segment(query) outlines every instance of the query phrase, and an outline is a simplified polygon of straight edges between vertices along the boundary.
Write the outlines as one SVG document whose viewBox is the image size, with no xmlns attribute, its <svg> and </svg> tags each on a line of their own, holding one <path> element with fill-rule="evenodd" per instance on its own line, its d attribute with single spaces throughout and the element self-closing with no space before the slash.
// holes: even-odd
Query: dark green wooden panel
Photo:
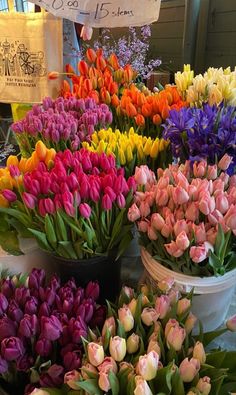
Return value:
<svg viewBox="0 0 236 395">
<path fill-rule="evenodd" d="M 235 12 L 236 10 L 236 1 L 234 0 L 211 0 L 211 10 L 215 10 L 217 12 L 226 12 L 226 11 L 230 12 L 234 10 Z"/>
<path fill-rule="evenodd" d="M 153 24 L 152 29 L 152 39 L 172 38 L 177 39 L 181 38 L 183 37 L 184 23 L 183 21 L 179 22 L 176 22 L 172 21 L 174 22 L 158 23 Z"/>
<path fill-rule="evenodd" d="M 236 10 L 234 11 L 228 12 L 216 12 L 214 13 L 210 12 L 208 24 L 208 32 L 236 32 Z"/>
</svg>

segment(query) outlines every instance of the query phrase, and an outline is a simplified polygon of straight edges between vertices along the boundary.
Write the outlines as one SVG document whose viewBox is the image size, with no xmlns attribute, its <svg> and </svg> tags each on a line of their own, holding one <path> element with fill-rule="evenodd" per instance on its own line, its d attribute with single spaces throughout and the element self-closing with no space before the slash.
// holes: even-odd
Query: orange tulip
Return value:
<svg viewBox="0 0 236 395">
<path fill-rule="evenodd" d="M 75 75 L 75 71 L 73 67 L 69 64 L 66 64 L 65 69 L 65 70 L 68 75 L 69 73 L 68 78 L 71 78 L 71 74 L 74 75 Z"/>
<path fill-rule="evenodd" d="M 100 90 L 103 86 L 104 88 L 104 79 L 101 77 L 99 77 L 98 80 L 98 87 Z"/>
<path fill-rule="evenodd" d="M 124 95 L 124 96 L 121 97 L 121 102 L 120 100 L 121 108 L 126 109 L 127 105 L 132 102 L 131 101 L 130 97 L 128 97 Z"/>
<path fill-rule="evenodd" d="M 97 89 L 98 84 L 96 76 L 95 78 L 94 76 L 91 80 L 92 85 L 92 89 Z"/>
<path fill-rule="evenodd" d="M 148 104 L 150 103 L 145 103 L 142 107 L 142 113 L 144 116 L 145 117 L 150 117 L 152 113 L 153 109 L 152 110 L 152 105 Z"/>
<path fill-rule="evenodd" d="M 110 65 L 112 66 L 114 70 L 118 70 L 119 66 L 119 64 L 117 56 L 114 53 L 110 55 L 109 60 Z"/>
<path fill-rule="evenodd" d="M 137 126 L 144 126 L 145 124 L 145 119 L 143 115 L 142 114 L 138 114 L 135 118 L 135 123 L 136 121 Z"/>
<path fill-rule="evenodd" d="M 98 56 L 102 56 L 103 54 L 103 50 L 104 49 L 101 48 L 97 49 L 96 54 Z"/>
<path fill-rule="evenodd" d="M 111 95 L 116 94 L 117 94 L 118 90 L 118 84 L 115 82 L 113 81 L 109 84 L 108 89 L 108 90 Z"/>
<path fill-rule="evenodd" d="M 42 141 L 37 141 L 37 142 L 35 146 L 35 151 L 39 159 L 39 160 L 44 161 L 46 157 L 47 153 L 47 147 L 45 145 Z"/>
<path fill-rule="evenodd" d="M 93 88 L 92 83 L 90 79 L 85 79 L 84 84 L 83 83 L 84 89 L 88 92 L 90 92 Z"/>
<path fill-rule="evenodd" d="M 78 69 L 81 75 L 87 75 L 88 73 L 88 67 L 87 63 L 83 60 L 81 60 L 78 64 Z"/>
<path fill-rule="evenodd" d="M 56 71 L 53 71 L 48 73 L 48 78 L 49 80 L 53 80 L 59 78 L 60 74 L 60 73 Z"/>
<path fill-rule="evenodd" d="M 108 105 L 111 103 L 111 98 L 109 93 L 105 87 L 103 87 L 100 92 L 100 96 L 102 101 Z"/>
<path fill-rule="evenodd" d="M 94 78 L 98 78 L 99 77 L 99 73 L 97 69 L 94 67 L 89 67 L 89 69 L 88 74 L 90 79 Z"/>
<path fill-rule="evenodd" d="M 153 123 L 156 125 L 160 125 L 162 122 L 162 120 L 159 114 L 155 114 L 152 119 Z"/>
<path fill-rule="evenodd" d="M 95 63 L 96 59 L 97 56 L 95 51 L 91 48 L 88 48 L 86 52 L 86 56 L 89 62 L 91 63 Z"/>
<path fill-rule="evenodd" d="M 70 92 L 70 84 L 67 82 L 69 81 L 63 80 L 62 90 L 63 94 L 65 92 Z"/>
<path fill-rule="evenodd" d="M 168 118 L 169 114 L 169 107 L 166 106 L 165 108 L 164 106 L 161 112 L 161 115 L 164 120 L 167 118 Z"/>
<path fill-rule="evenodd" d="M 24 173 L 26 172 L 26 168 L 27 158 L 23 158 L 23 156 L 20 160 L 19 164 L 19 168 L 20 172 Z"/>
<path fill-rule="evenodd" d="M 103 71 L 106 67 L 106 62 L 103 56 L 101 55 L 99 55 L 96 60 L 96 65 L 97 69 Z"/>
<path fill-rule="evenodd" d="M 99 103 L 99 94 L 96 90 L 92 90 L 89 94 L 89 97 L 94 99 L 97 104 Z"/>
<path fill-rule="evenodd" d="M 132 81 L 133 77 L 133 72 L 131 68 L 128 68 L 124 70 L 124 80 L 126 83 L 130 83 Z"/>
<path fill-rule="evenodd" d="M 5 208 L 9 207 L 9 203 L 7 199 L 5 199 L 5 198 L 1 193 L 0 195 L 0 207 L 4 207 Z"/>
<path fill-rule="evenodd" d="M 111 102 L 112 106 L 117 107 L 120 103 L 120 101 L 117 95 L 115 94 L 113 94 L 111 98 Z"/>
<path fill-rule="evenodd" d="M 126 107 L 126 111 L 128 116 L 133 118 L 134 117 L 137 115 L 137 111 L 135 106 L 131 103 L 128 103 Z"/>
<path fill-rule="evenodd" d="M 19 163 L 17 156 L 13 155 L 10 155 L 8 158 L 6 164 L 8 168 L 10 165 L 14 165 L 18 167 Z"/>
<path fill-rule="evenodd" d="M 146 98 L 144 94 L 142 93 L 140 93 L 137 98 L 137 103 L 139 107 L 142 107 L 146 102 Z"/>
</svg>

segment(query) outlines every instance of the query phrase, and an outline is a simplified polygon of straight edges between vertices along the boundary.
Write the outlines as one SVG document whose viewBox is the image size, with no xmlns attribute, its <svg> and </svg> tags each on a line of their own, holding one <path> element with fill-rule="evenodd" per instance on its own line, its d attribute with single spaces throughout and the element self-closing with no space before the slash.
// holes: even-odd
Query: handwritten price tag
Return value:
<svg viewBox="0 0 236 395">
<path fill-rule="evenodd" d="M 151 23 L 158 20 L 159 17 L 160 5 L 161 0 L 134 0 L 130 1 L 124 0 L 96 1 L 98 0 L 30 0 L 34 3 L 44 8 L 54 15 L 60 17 L 93 27 L 109 27 L 140 26 Z"/>
</svg>

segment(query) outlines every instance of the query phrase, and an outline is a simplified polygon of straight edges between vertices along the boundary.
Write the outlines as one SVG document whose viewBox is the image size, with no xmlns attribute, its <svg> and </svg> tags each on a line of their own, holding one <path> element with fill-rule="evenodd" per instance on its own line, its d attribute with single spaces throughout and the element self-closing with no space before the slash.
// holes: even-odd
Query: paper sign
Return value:
<svg viewBox="0 0 236 395">
<path fill-rule="evenodd" d="M 105 27 L 110 28 L 115 27 L 136 26 L 140 26 L 151 23 L 158 20 L 161 0 L 112 0 L 108 1 L 86 0 L 30 0 L 34 3 L 45 9 L 54 15 L 86 25 L 97 28 Z"/>
</svg>

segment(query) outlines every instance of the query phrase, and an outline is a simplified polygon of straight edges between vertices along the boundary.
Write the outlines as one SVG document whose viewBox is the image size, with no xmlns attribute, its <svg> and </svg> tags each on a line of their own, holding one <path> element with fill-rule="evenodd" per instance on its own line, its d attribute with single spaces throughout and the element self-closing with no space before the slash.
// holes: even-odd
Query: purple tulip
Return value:
<svg viewBox="0 0 236 395">
<path fill-rule="evenodd" d="M 78 187 L 79 183 L 77 177 L 73 171 L 67 178 L 67 183 L 71 191 L 75 191 Z"/>
<path fill-rule="evenodd" d="M 70 333 L 69 328 L 66 324 L 65 326 L 64 324 L 62 334 L 60 338 L 59 342 L 62 347 L 67 346 L 72 341 L 72 337 Z"/>
<path fill-rule="evenodd" d="M 81 303 L 84 298 L 84 289 L 80 287 L 79 287 L 77 291 L 76 292 L 74 300 L 74 309 L 76 312 L 76 310 Z"/>
<path fill-rule="evenodd" d="M 9 168 L 10 173 L 11 177 L 16 178 L 14 177 L 19 177 L 21 173 L 20 172 L 19 168 L 18 167 L 14 165 L 10 165 Z"/>
<path fill-rule="evenodd" d="M 89 323 L 93 315 L 94 311 L 94 304 L 92 301 L 92 299 L 84 299 L 82 303 L 78 308 L 76 312 L 77 315 L 83 319 L 85 323 Z"/>
<path fill-rule="evenodd" d="M 102 208 L 107 211 L 112 209 L 112 202 L 109 195 L 108 194 L 104 194 L 103 198 L 102 199 Z"/>
<path fill-rule="evenodd" d="M 39 322 L 37 317 L 34 313 L 33 315 L 25 314 L 23 318 L 20 322 L 19 327 L 19 332 L 18 330 L 19 335 L 24 336 L 22 337 L 30 338 L 38 334 L 39 332 Z"/>
<path fill-rule="evenodd" d="M 16 360 L 23 356 L 25 351 L 22 341 L 17 337 L 8 337 L 10 338 L 5 338 L 1 343 L 1 354 L 3 358 L 7 361 L 11 361 Z"/>
<path fill-rule="evenodd" d="M 94 300 L 95 301 L 97 300 L 99 296 L 99 292 L 100 290 L 98 282 L 96 282 L 90 281 L 87 285 L 85 291 L 85 296 L 86 298 L 90 298 Z"/>
<path fill-rule="evenodd" d="M 117 196 L 117 204 L 120 209 L 124 208 L 126 205 L 126 201 L 124 195 L 121 193 L 120 192 Z"/>
<path fill-rule="evenodd" d="M 22 319 L 24 315 L 23 311 L 22 311 L 17 303 L 13 298 L 12 300 L 10 300 L 8 308 L 8 313 L 7 311 L 8 316 L 12 321 L 16 321 L 17 323 Z"/>
<path fill-rule="evenodd" d="M 15 289 L 15 296 L 14 294 L 15 300 L 18 304 L 18 305 L 23 307 L 28 299 L 30 298 L 30 290 L 27 288 L 23 286 L 20 287 Z"/>
<path fill-rule="evenodd" d="M 45 302 L 44 302 L 40 305 L 38 313 L 38 317 L 41 318 L 42 316 L 49 317 L 51 314 L 51 310 L 49 305 Z"/>
<path fill-rule="evenodd" d="M 106 193 L 110 198 L 112 202 L 115 201 L 116 197 L 116 193 L 114 192 L 113 188 L 112 188 L 109 186 L 107 186 L 104 191 L 105 195 Z"/>
<path fill-rule="evenodd" d="M 92 184 L 94 185 L 91 185 L 91 187 L 89 191 L 90 197 L 94 202 L 98 202 L 100 198 L 100 192 L 96 185 Z"/>
<path fill-rule="evenodd" d="M 87 327 L 85 323 L 81 317 L 78 317 L 76 320 L 74 317 L 70 319 L 68 326 L 69 327 L 69 331 L 72 337 L 72 341 L 77 344 L 77 343 L 81 343 L 81 336 L 84 337 L 88 336 L 87 335 Z"/>
<path fill-rule="evenodd" d="M 49 285 L 50 288 L 55 292 L 59 289 L 61 284 L 60 283 L 60 279 L 57 275 L 53 275 L 50 280 Z"/>
<path fill-rule="evenodd" d="M 12 191 L 8 189 L 5 189 L 2 193 L 2 194 L 6 200 L 10 201 L 8 202 L 13 202 L 17 200 L 17 195 Z"/>
<path fill-rule="evenodd" d="M 7 361 L 0 356 L 0 375 L 6 373 L 8 370 L 8 365 Z"/>
<path fill-rule="evenodd" d="M 41 336 L 48 340 L 54 341 L 60 338 L 62 331 L 62 327 L 61 323 L 58 319 L 58 318 L 52 315 L 49 317 L 41 317 Z"/>
<path fill-rule="evenodd" d="M 110 124 L 112 123 L 112 114 L 109 110 L 109 112 L 106 112 L 105 117 L 105 123 L 109 125 Z"/>
<path fill-rule="evenodd" d="M 29 288 L 34 288 L 39 289 L 40 286 L 44 286 L 46 275 L 44 270 L 40 269 L 33 268 L 29 276 L 29 282 L 28 280 Z"/>
<path fill-rule="evenodd" d="M 81 367 L 82 361 L 82 353 L 79 349 L 78 351 L 70 351 L 65 354 L 63 358 L 63 363 L 65 367 L 66 370 L 68 371 L 75 370 L 73 369 L 77 370 Z"/>
<path fill-rule="evenodd" d="M 50 356 L 52 353 L 53 349 L 52 342 L 44 338 L 42 338 L 38 340 L 35 345 L 35 350 L 37 354 L 43 357 L 50 357 Z"/>
<path fill-rule="evenodd" d="M 89 218 L 91 214 L 91 207 L 86 203 L 81 203 L 79 207 L 79 209 L 81 216 L 85 218 Z"/>
<path fill-rule="evenodd" d="M 55 364 L 53 364 L 48 370 L 47 372 L 42 374 L 40 377 L 40 385 L 43 387 L 59 387 L 63 384 L 64 378 L 64 369 L 62 366 Z"/>
<path fill-rule="evenodd" d="M 46 198 L 44 201 L 44 205 L 45 209 L 48 214 L 54 214 L 55 210 L 55 207 L 52 199 L 50 198 Z"/>
<path fill-rule="evenodd" d="M 0 293 L 0 317 L 3 316 L 3 315 L 6 311 L 8 307 L 8 301 L 4 294 L 2 293 Z"/>
<path fill-rule="evenodd" d="M 14 322 L 9 318 L 8 317 L 4 317 L 0 319 L 0 343 L 4 338 L 13 337 L 16 335 L 16 326 Z"/>
<path fill-rule="evenodd" d="M 69 320 L 68 317 L 68 315 L 64 313 L 60 312 L 57 310 L 53 310 L 52 312 L 52 316 L 53 315 L 58 318 L 64 328 L 64 325 L 67 325 Z"/>
<path fill-rule="evenodd" d="M 75 291 L 76 289 L 77 291 L 77 286 L 74 278 L 72 278 L 66 282 L 64 286 L 65 287 L 62 287 L 59 293 L 60 293 L 61 296 L 61 292 L 64 292 L 64 289 L 71 288 L 71 290 Z"/>
<path fill-rule="evenodd" d="M 4 294 L 6 298 L 10 299 L 12 296 L 14 292 L 15 288 L 15 286 L 12 280 L 10 279 L 3 279 L 0 286 L 1 288 L 1 292 Z"/>
<path fill-rule="evenodd" d="M 39 214 L 43 217 L 45 217 L 47 213 L 47 210 L 46 212 L 44 201 L 45 203 L 45 199 L 40 199 L 38 205 Z"/>
<path fill-rule="evenodd" d="M 75 216 L 75 209 L 73 205 L 68 202 L 65 202 L 64 205 L 65 212 L 66 212 L 68 216 L 73 217 Z"/>
<path fill-rule="evenodd" d="M 22 194 L 22 198 L 24 203 L 26 207 L 30 209 L 34 209 L 36 205 L 37 201 L 37 198 L 33 195 L 27 192 L 23 192 Z"/>
<path fill-rule="evenodd" d="M 94 313 L 94 314 L 89 324 L 89 327 L 94 328 L 99 327 L 97 328 L 102 328 L 103 325 L 106 317 L 106 307 L 104 306 L 98 306 Z"/>
<path fill-rule="evenodd" d="M 27 301 L 25 305 L 24 312 L 26 314 L 31 314 L 29 315 L 35 314 L 37 313 L 38 307 L 38 302 L 37 298 L 36 298 L 33 296 L 31 296 Z"/>
<path fill-rule="evenodd" d="M 48 305 L 51 306 L 54 304 L 56 295 L 55 291 L 52 288 L 48 287 L 46 288 L 40 287 L 39 292 L 39 294 L 41 301 L 46 302 L 47 302 Z"/>
<path fill-rule="evenodd" d="M 25 355 L 18 359 L 16 365 L 17 371 L 21 371 L 26 372 L 34 365 L 34 361 L 33 357 L 26 355 Z"/>
<path fill-rule="evenodd" d="M 78 347 L 81 347 L 73 343 L 66 343 L 68 344 L 60 349 L 60 354 L 62 358 L 63 358 L 65 354 L 69 352 L 78 350 Z"/>
</svg>

